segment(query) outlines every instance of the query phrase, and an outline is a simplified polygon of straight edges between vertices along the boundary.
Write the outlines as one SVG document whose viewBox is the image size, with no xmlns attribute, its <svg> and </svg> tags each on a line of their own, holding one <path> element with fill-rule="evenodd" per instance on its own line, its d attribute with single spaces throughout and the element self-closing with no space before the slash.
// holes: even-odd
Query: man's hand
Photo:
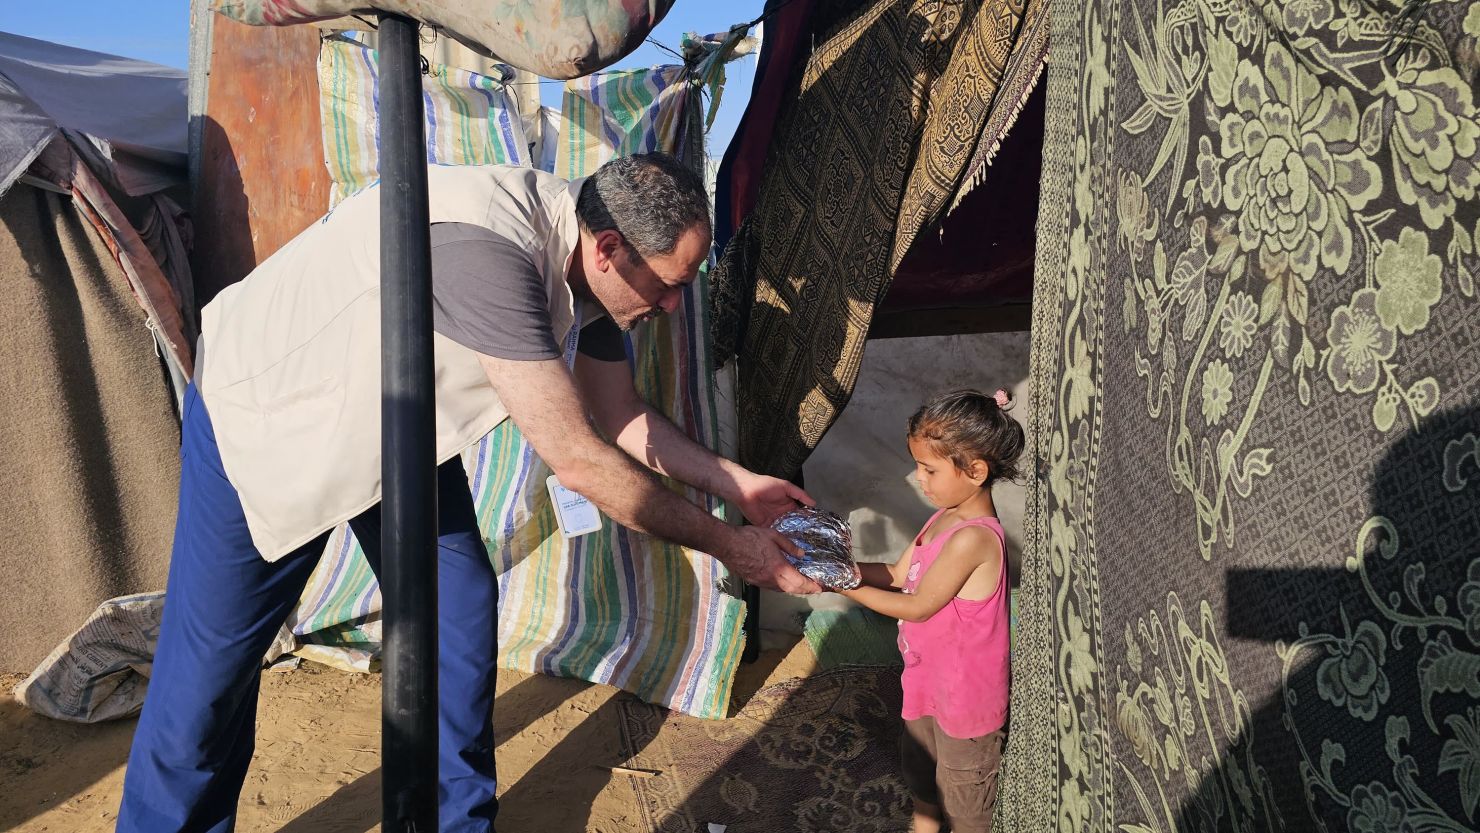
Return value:
<svg viewBox="0 0 1480 833">
<path fill-rule="evenodd" d="M 795 508 L 798 503 L 813 507 L 817 503 L 803 490 L 791 482 L 746 471 L 736 477 L 734 501 L 751 523 L 757 526 L 767 527 L 781 515 Z"/>
<path fill-rule="evenodd" d="M 734 527 L 734 533 L 721 559 L 726 566 L 750 584 L 791 594 L 804 595 L 819 593 L 822 589 L 817 583 L 801 574 L 787 560 L 784 551 L 800 557 L 800 552 L 796 545 L 780 533 L 763 526 Z"/>
</svg>

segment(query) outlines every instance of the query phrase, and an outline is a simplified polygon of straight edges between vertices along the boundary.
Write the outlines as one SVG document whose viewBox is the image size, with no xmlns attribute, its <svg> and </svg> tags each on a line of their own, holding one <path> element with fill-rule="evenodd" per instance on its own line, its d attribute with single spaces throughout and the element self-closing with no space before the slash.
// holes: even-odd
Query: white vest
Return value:
<svg viewBox="0 0 1480 833">
<path fill-rule="evenodd" d="M 380 191 L 377 186 L 350 197 L 271 256 L 242 281 L 222 291 L 202 312 L 201 354 L 197 358 L 196 386 L 212 420 L 226 475 L 239 494 L 252 539 L 265 560 L 273 561 L 377 503 L 381 497 Z M 579 185 L 530 168 L 499 166 L 428 168 L 430 222 L 459 222 L 485 227 L 527 248 L 545 281 L 553 332 L 562 338 L 574 323 L 573 298 L 564 277 L 580 236 L 574 207 Z M 436 453 L 439 464 L 477 441 L 508 417 L 473 350 L 435 335 Z"/>
</svg>

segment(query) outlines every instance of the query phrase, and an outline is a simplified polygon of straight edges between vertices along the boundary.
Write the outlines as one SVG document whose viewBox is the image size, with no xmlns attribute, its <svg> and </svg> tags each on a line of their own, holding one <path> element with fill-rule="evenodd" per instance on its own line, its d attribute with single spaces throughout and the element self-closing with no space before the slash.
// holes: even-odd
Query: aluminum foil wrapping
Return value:
<svg viewBox="0 0 1480 833">
<path fill-rule="evenodd" d="M 771 526 L 796 544 L 804 552 L 801 558 L 788 555 L 789 559 L 799 572 L 828 589 L 840 590 L 857 588 L 861 582 L 860 571 L 852 556 L 851 531 L 846 521 L 832 512 L 804 506 L 788 512 L 777 519 Z"/>
</svg>

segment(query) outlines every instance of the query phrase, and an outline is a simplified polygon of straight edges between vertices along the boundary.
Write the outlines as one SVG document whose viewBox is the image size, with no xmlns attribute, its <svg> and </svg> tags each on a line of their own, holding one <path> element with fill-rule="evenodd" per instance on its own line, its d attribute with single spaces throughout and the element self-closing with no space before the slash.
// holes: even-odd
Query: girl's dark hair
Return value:
<svg viewBox="0 0 1480 833">
<path fill-rule="evenodd" d="M 962 389 L 936 396 L 920 408 L 908 421 L 908 435 L 910 439 L 929 441 L 939 455 L 951 460 L 958 469 L 965 472 L 974 460 L 984 460 L 989 466 L 987 486 L 999 480 L 1017 481 L 1021 476 L 1017 463 L 1026 443 L 1023 428 L 1006 413 L 1012 405 L 1010 394 L 1003 389 L 989 395 L 973 389 Z"/>
</svg>

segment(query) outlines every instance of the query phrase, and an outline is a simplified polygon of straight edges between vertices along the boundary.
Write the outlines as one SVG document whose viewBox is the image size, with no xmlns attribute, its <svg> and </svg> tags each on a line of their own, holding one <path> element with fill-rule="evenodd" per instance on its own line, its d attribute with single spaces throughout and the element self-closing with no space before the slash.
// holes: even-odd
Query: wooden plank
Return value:
<svg viewBox="0 0 1480 833">
<path fill-rule="evenodd" d="M 923 337 L 996 332 L 1029 331 L 1031 318 L 1031 304 L 1010 304 L 1001 306 L 884 312 L 875 315 L 868 335 L 868 339 Z"/>
<path fill-rule="evenodd" d="M 201 128 L 201 155 L 193 218 L 195 225 L 194 271 L 198 303 L 203 304 L 248 273 L 327 210 L 330 182 L 323 160 L 317 72 L 319 34 L 315 26 L 250 27 L 217 15 L 212 23 L 207 100 Z"/>
</svg>

